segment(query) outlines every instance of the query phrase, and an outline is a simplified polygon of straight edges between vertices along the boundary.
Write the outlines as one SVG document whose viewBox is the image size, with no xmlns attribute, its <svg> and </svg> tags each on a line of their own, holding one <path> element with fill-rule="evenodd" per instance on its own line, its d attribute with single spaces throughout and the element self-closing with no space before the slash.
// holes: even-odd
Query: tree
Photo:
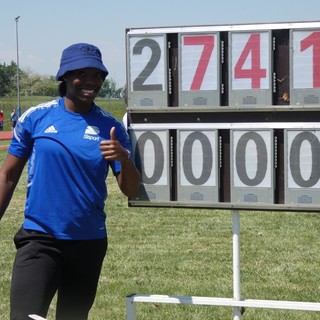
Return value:
<svg viewBox="0 0 320 320">
<path fill-rule="evenodd" d="M 59 96 L 58 87 L 58 82 L 56 81 L 54 76 L 47 76 L 34 73 L 30 70 L 23 70 L 19 69 L 20 96 Z M 16 63 L 12 61 L 10 65 L 0 64 L 0 97 L 13 97 L 17 95 L 17 67 Z M 116 82 L 112 79 L 106 79 L 99 94 L 100 97 L 115 98 L 123 98 L 124 88 L 116 88 Z"/>
<path fill-rule="evenodd" d="M 16 87 L 16 73 L 17 65 L 12 61 L 10 65 L 3 64 L 2 66 L 0 63 L 0 97 L 4 97 L 10 95 L 15 84 Z"/>
<path fill-rule="evenodd" d="M 58 96 L 58 84 L 55 80 L 54 76 L 45 76 L 38 74 L 34 73 L 30 72 L 24 72 L 20 80 L 20 90 L 22 95 L 27 96 Z"/>
<path fill-rule="evenodd" d="M 102 87 L 99 93 L 100 98 L 101 97 L 104 97 L 113 98 L 115 94 L 116 86 L 116 84 L 114 80 L 112 79 L 106 79 L 104 82 Z"/>
</svg>

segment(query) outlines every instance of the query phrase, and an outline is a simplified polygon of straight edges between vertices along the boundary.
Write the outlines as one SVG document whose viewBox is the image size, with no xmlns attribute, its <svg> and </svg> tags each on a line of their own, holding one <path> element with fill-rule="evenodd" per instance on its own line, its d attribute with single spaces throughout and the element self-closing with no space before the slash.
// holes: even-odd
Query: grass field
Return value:
<svg viewBox="0 0 320 320">
<path fill-rule="evenodd" d="M 96 299 L 90 315 L 90 320 L 118 320 L 126 318 L 125 301 L 126 295 L 134 293 L 218 297 L 231 298 L 233 294 L 232 289 L 232 216 L 229 210 L 220 210 L 171 208 L 146 208 L 128 207 L 126 198 L 119 193 L 114 177 L 108 177 L 109 198 L 106 207 L 108 217 L 109 251 L 104 263 Z M 320 215 L 308 213 L 241 211 L 241 289 L 242 297 L 250 299 L 283 300 L 320 302 L 320 262 L 319 243 Z M 15 250 L 12 239 L 22 222 L 25 195 L 26 179 L 22 177 L 7 211 L 0 224 L 0 298 L 0 320 L 9 320 L 9 294 L 11 271 Z M 150 304 L 138 304 L 138 320 L 220 320 L 233 319 L 233 308 L 220 307 Z M 248 308 L 243 316 L 245 320 L 319 320 L 319 313 L 313 312 L 275 310 Z M 47 319 L 54 320 L 54 301 Z M 122 106 L 114 108 L 121 119 Z M 4 159 L 5 151 L 0 151 L 0 163 Z"/>
<path fill-rule="evenodd" d="M 212 297 L 232 297 L 232 230 L 231 213 L 228 211 L 161 208 L 128 208 L 126 198 L 119 193 L 114 178 L 110 177 L 108 181 L 110 194 L 106 208 L 108 215 L 109 249 L 103 268 L 97 297 L 90 316 L 90 320 L 125 319 L 125 296 L 132 293 L 205 296 Z M 320 258 L 319 249 L 319 236 L 320 220 L 318 215 L 314 214 L 275 212 L 241 212 L 241 262 L 242 296 L 251 299 L 307 301 L 320 302 L 319 274 Z M 9 290 L 11 269 L 15 251 L 12 240 L 14 234 L 22 223 L 22 213 L 25 194 L 25 179 L 21 178 L 11 203 L 0 225 L 1 236 L 0 247 L 1 256 L 0 263 L 0 303 L 1 319 L 9 320 Z M 232 308 L 218 307 L 148 304 L 138 304 L 138 319 L 172 319 L 176 320 L 233 319 Z M 265 309 L 247 309 L 242 319 L 270 320 L 289 319 L 319 320 L 319 314 L 314 312 L 269 310 Z M 54 302 L 47 318 L 54 319 Z M 0 156 L 2 160 L 6 152 L 0 150 Z"/>
</svg>

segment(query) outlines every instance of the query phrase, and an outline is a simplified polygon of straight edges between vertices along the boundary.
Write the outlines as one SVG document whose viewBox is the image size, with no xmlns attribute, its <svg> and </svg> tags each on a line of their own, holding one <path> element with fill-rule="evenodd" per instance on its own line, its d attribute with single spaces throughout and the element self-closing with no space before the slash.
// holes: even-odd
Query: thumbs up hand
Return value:
<svg viewBox="0 0 320 320">
<path fill-rule="evenodd" d="M 124 162 L 130 158 L 130 155 L 128 150 L 121 146 L 120 142 L 117 140 L 115 127 L 110 128 L 110 140 L 105 140 L 101 141 L 100 145 L 101 155 L 107 160 L 117 161 Z"/>
<path fill-rule="evenodd" d="M 116 137 L 115 131 L 115 127 L 112 127 L 110 130 L 110 139 L 113 140 L 117 140 Z"/>
</svg>

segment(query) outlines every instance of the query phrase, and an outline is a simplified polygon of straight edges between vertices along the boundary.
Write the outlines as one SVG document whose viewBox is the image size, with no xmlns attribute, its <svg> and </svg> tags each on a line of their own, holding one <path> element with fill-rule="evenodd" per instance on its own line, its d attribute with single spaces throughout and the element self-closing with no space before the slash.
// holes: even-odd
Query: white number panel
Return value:
<svg viewBox="0 0 320 320">
<path fill-rule="evenodd" d="M 248 131 L 244 130 L 231 130 L 231 150 L 232 154 L 231 175 L 232 186 L 231 189 L 231 197 L 233 202 L 260 202 L 273 203 L 274 195 L 273 196 L 274 182 L 274 170 L 273 153 L 274 147 L 273 130 L 252 130 Z"/>
<path fill-rule="evenodd" d="M 128 102 L 129 106 L 136 107 L 140 106 L 153 107 L 158 107 L 167 106 L 167 60 L 166 56 L 167 52 L 166 37 L 165 35 L 151 35 L 147 37 L 141 36 L 131 36 L 127 38 L 128 43 L 127 47 L 129 51 L 128 54 L 129 58 L 128 69 L 128 79 L 129 83 Z"/>
<path fill-rule="evenodd" d="M 220 102 L 220 71 L 219 54 L 220 50 L 219 37 L 219 33 L 211 33 L 209 34 L 181 34 L 179 43 L 180 61 L 180 84 L 179 97 L 180 105 L 185 106 L 197 106 L 202 105 L 219 106 Z"/>
<path fill-rule="evenodd" d="M 320 29 L 313 30 L 291 30 L 291 62 L 292 64 L 291 69 L 292 73 L 291 80 L 291 98 L 292 104 L 318 104 L 320 101 Z"/>
<path fill-rule="evenodd" d="M 218 176 L 218 162 L 217 155 L 219 154 L 217 144 L 218 135 L 216 130 L 206 130 L 200 131 L 188 130 L 178 130 L 178 153 L 177 162 L 179 182 L 178 185 L 178 201 L 192 201 L 199 202 L 204 201 L 217 202 L 219 193 Z"/>
<path fill-rule="evenodd" d="M 286 186 L 286 203 L 307 204 L 320 203 L 319 195 L 320 183 L 320 131 L 318 130 L 312 131 L 302 130 L 285 130 L 286 156 L 286 164 L 285 168 Z"/>
<path fill-rule="evenodd" d="M 169 160 L 168 158 L 170 153 L 169 149 L 168 134 L 167 130 L 144 131 L 142 130 L 130 130 L 130 134 L 132 143 L 133 157 L 142 176 L 143 189 L 137 197 L 139 200 L 158 201 L 162 200 L 166 201 L 170 201 L 170 177 Z"/>
<path fill-rule="evenodd" d="M 229 44 L 230 48 L 229 57 L 230 68 L 229 73 L 229 105 L 267 105 L 272 103 L 272 96 L 271 85 L 272 81 L 271 72 L 271 33 L 267 31 L 255 32 L 230 32 L 229 37 Z"/>
<path fill-rule="evenodd" d="M 183 91 L 206 90 L 217 90 L 218 83 L 217 82 L 217 50 L 219 46 L 218 37 L 216 34 L 207 34 L 199 35 L 192 34 L 190 35 L 181 35 L 181 86 Z"/>
</svg>

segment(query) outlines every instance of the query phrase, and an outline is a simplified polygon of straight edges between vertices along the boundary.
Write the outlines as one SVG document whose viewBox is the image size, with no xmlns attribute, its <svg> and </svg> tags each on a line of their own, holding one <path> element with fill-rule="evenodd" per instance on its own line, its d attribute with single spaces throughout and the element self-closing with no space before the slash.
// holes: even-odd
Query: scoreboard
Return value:
<svg viewBox="0 0 320 320">
<path fill-rule="evenodd" d="M 320 22 L 294 22 L 287 23 L 203 26 L 138 28 L 126 29 L 128 130 L 132 144 L 132 155 L 142 175 L 142 183 L 138 196 L 129 199 L 129 206 L 164 206 L 218 208 L 308 211 L 320 211 L 320 81 Z"/>
</svg>

